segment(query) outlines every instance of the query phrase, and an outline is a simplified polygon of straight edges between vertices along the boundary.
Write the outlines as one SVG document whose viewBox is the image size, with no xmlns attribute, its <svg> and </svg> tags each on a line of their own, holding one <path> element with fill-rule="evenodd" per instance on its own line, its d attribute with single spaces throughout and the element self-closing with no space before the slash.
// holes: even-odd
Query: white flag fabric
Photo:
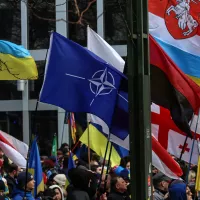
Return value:
<svg viewBox="0 0 200 200">
<path fill-rule="evenodd" d="M 125 62 L 117 52 L 100 36 L 95 32 L 88 26 L 87 29 L 87 48 L 101 58 L 112 65 L 115 68 L 121 72 L 125 71 L 124 70 Z M 88 114 L 88 121 L 99 125 L 102 127 L 103 131 L 105 134 L 109 134 L 109 129 L 107 125 L 103 120 L 96 116 L 91 114 Z M 115 135 L 111 134 L 110 139 L 113 143 L 114 142 L 119 145 L 122 141 L 117 137 Z M 122 142 L 125 142 L 124 143 L 124 145 L 129 144 L 126 142 L 127 140 Z M 126 146 L 127 150 L 129 147 L 130 146 Z"/>
<path fill-rule="evenodd" d="M 0 147 L 6 156 L 14 163 L 18 166 L 22 168 L 26 168 L 26 159 L 28 151 L 28 146 L 24 143 L 11 136 L 6 133 L 2 131 L 0 131 Z"/>
<path fill-rule="evenodd" d="M 110 64 L 118 70 L 123 73 L 124 69 L 125 62 L 117 52 L 101 37 L 88 26 L 87 29 L 87 48 L 101 58 Z"/>
<path fill-rule="evenodd" d="M 10 142 L 10 144 L 12 144 L 18 152 L 22 155 L 23 155 L 24 158 L 27 158 L 28 150 L 28 145 L 25 143 L 21 141 L 6 133 L 2 131 L 0 131 L 0 134 Z"/>
<path fill-rule="evenodd" d="M 125 63 L 124 61 L 121 57 L 107 42 L 91 29 L 88 26 L 87 31 L 87 39 L 88 43 L 87 45 L 88 49 L 107 62 L 120 71 L 123 72 Z M 173 171 L 173 165 L 170 170 L 167 166 L 171 161 L 171 164 L 173 160 L 168 159 L 167 163 L 164 163 L 158 156 L 155 149 L 152 150 L 152 155 L 153 163 L 159 170 L 168 176 L 172 178 L 178 178 L 178 173 L 177 175 L 176 171 L 177 170 Z M 102 130 L 105 134 L 109 134 L 109 129 L 107 125 L 103 120 L 96 116 L 89 114 L 88 115 L 88 119 L 93 123 L 101 126 Z M 129 150 L 129 136 L 123 140 L 117 137 L 113 134 L 111 134 L 110 137 L 110 141 L 111 141 Z M 157 148 L 157 150 L 159 149 L 160 154 L 158 155 L 167 155 L 164 153 L 167 153 L 165 149 L 161 147 L 162 148 Z M 175 165 L 174 169 L 177 169 L 177 165 Z"/>
</svg>

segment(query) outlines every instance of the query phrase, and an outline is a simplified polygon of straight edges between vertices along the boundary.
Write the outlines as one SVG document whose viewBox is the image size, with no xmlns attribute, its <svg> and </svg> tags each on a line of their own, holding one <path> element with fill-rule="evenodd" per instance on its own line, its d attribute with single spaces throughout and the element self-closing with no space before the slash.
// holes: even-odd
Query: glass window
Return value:
<svg viewBox="0 0 200 200">
<path fill-rule="evenodd" d="M 45 155 L 50 156 L 53 137 L 54 134 L 57 133 L 57 111 L 37 111 L 37 113 L 35 112 L 30 112 L 30 115 L 31 127 L 36 127 L 36 135 L 39 136 L 38 138 L 40 149 L 40 154 L 41 156 Z"/>
<path fill-rule="evenodd" d="M 33 0 L 29 0 L 29 49 L 46 49 L 50 46 L 49 45 L 50 32 L 55 30 L 55 23 L 56 25 L 55 18 L 55 0 L 50 0 L 46 1 L 42 0 L 35 1 Z"/>
<path fill-rule="evenodd" d="M 44 75 L 45 65 L 45 61 L 36 61 L 36 63 L 38 71 L 38 79 L 33 81 L 29 81 L 30 98 L 31 99 L 37 99 L 39 98 L 39 94 L 43 83 Z"/>
<path fill-rule="evenodd" d="M 23 139 L 23 133 L 22 116 L 22 112 L 0 112 L 0 130 L 1 130 L 5 132 L 22 141 Z"/>
<path fill-rule="evenodd" d="M 17 100 L 22 99 L 22 92 L 17 90 L 17 81 L 1 81 L 0 79 L 0 88 L 2 88 L 1 92 L 0 93 L 0 100 Z"/>
<path fill-rule="evenodd" d="M 0 3 L 0 25 L 1 29 L 0 34 L 0 39 L 2 40 L 6 40 L 10 41 L 14 43 L 21 44 L 21 20 L 20 5 L 20 1 L 15 1 L 1 0 Z"/>
<path fill-rule="evenodd" d="M 117 1 L 113 0 L 105 0 L 105 39 L 110 45 L 114 45 L 127 44 L 127 34 L 126 27 L 124 19 L 126 18 L 125 13 L 126 15 L 126 1 L 122 0 Z"/>
<path fill-rule="evenodd" d="M 69 1 L 69 25 L 69 38 L 74 41 L 82 45 L 82 46 L 86 46 L 87 44 L 87 25 L 89 25 L 95 32 L 97 29 L 97 17 L 96 2 L 95 2 L 88 7 L 88 0 L 80 0 L 78 4 L 78 12 L 74 4 L 74 1 Z M 85 11 L 81 20 L 80 19 L 80 23 L 75 23 L 73 22 L 78 22 L 80 18 L 78 13 L 84 12 L 82 11 Z"/>
</svg>

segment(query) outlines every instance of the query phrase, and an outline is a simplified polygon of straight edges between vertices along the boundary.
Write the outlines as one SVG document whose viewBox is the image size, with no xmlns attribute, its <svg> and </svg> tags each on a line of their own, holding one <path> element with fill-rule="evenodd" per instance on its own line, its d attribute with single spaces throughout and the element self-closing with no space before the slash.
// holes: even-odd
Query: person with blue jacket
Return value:
<svg viewBox="0 0 200 200">
<path fill-rule="evenodd" d="M 16 187 L 13 192 L 13 198 L 11 199 L 16 200 L 20 200 L 24 199 L 29 200 L 34 200 L 34 198 L 32 194 L 32 190 L 34 189 L 35 182 L 33 176 L 29 173 L 27 174 L 27 178 L 26 177 L 26 172 L 22 172 L 18 175 L 17 180 L 17 182 Z M 27 180 L 26 182 L 26 178 Z M 27 182 L 27 184 L 25 183 Z"/>
</svg>

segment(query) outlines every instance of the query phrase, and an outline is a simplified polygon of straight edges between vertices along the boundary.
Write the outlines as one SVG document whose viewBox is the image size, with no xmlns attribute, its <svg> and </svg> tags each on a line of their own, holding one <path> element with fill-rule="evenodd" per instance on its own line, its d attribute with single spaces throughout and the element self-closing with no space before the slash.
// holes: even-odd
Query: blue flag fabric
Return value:
<svg viewBox="0 0 200 200">
<path fill-rule="evenodd" d="M 110 132 L 117 137 L 123 140 L 128 136 L 129 130 L 129 121 L 128 104 L 128 95 L 127 93 L 123 91 L 119 91 L 118 96 L 116 103 L 115 111 L 114 112 L 112 124 L 110 128 Z"/>
<path fill-rule="evenodd" d="M 68 170 L 72 169 L 76 167 L 73 159 L 73 155 L 71 151 L 68 159 Z"/>
<path fill-rule="evenodd" d="M 43 176 L 41 163 L 40 158 L 40 156 L 37 143 L 37 138 L 35 138 L 32 144 L 30 152 L 29 163 L 29 171 L 33 176 L 35 181 L 34 196 L 36 196 L 40 191 L 44 191 L 44 187 Z"/>
<path fill-rule="evenodd" d="M 49 52 L 47 66 L 46 64 L 45 76 L 42 89 L 40 95 L 40 102 L 46 103 L 58 106 L 70 112 L 85 112 L 93 114 L 99 117 L 110 127 L 112 119 L 120 82 L 124 75 L 100 58 L 85 48 L 74 42 L 73 42 L 57 33 L 53 33 L 51 36 L 51 40 Z"/>
</svg>

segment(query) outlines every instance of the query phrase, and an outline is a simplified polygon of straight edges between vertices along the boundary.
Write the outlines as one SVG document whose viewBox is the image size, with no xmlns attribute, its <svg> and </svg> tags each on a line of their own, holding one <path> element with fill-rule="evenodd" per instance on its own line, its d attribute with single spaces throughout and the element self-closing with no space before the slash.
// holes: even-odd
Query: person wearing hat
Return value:
<svg viewBox="0 0 200 200">
<path fill-rule="evenodd" d="M 61 188 L 64 195 L 66 197 L 67 194 L 65 189 L 66 179 L 67 181 L 65 174 L 57 174 L 56 177 L 55 175 L 53 179 L 56 185 L 60 186 L 60 188 Z"/>
<path fill-rule="evenodd" d="M 11 199 L 16 200 L 23 200 L 21 199 L 26 198 L 28 200 L 34 200 L 34 197 L 32 195 L 32 191 L 34 188 L 35 182 L 33 177 L 28 171 L 27 175 L 26 172 L 22 172 L 18 174 L 17 180 L 16 189 L 15 187 L 13 194 L 13 198 Z"/>
<path fill-rule="evenodd" d="M 154 200 L 163 200 L 168 198 L 168 188 L 169 184 L 171 181 L 171 179 L 162 173 L 160 172 L 158 173 L 157 174 L 153 176 L 153 185 L 155 189 L 153 196 L 154 196 Z"/>
</svg>

